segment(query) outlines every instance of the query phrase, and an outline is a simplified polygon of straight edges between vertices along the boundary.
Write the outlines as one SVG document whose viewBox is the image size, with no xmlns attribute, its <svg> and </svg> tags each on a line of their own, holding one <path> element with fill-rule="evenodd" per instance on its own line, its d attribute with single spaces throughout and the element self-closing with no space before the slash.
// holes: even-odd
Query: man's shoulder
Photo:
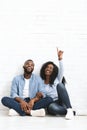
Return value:
<svg viewBox="0 0 87 130">
<path fill-rule="evenodd" d="M 35 74 L 32 74 L 32 78 L 39 79 L 41 79 L 39 75 Z"/>
<path fill-rule="evenodd" d="M 17 80 L 18 79 L 22 79 L 23 77 L 23 75 L 16 75 L 13 79 Z"/>
</svg>

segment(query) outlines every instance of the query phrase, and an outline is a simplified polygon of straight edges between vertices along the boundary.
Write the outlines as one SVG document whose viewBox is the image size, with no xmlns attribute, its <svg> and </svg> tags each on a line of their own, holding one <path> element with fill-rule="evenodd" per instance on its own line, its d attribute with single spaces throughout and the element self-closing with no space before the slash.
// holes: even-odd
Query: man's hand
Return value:
<svg viewBox="0 0 87 130">
<path fill-rule="evenodd" d="M 25 111 L 30 110 L 28 103 L 24 101 L 21 101 L 20 103 L 22 111 L 23 111 L 27 112 Z"/>
<path fill-rule="evenodd" d="M 26 112 L 27 110 L 30 111 L 30 109 L 27 102 L 26 102 L 22 99 L 20 97 L 16 97 L 15 100 L 20 103 L 20 104 L 22 111 Z"/>
<path fill-rule="evenodd" d="M 28 106 L 29 110 L 32 110 L 35 102 L 39 101 L 42 97 L 43 99 L 43 94 L 41 92 L 37 92 L 36 97 L 31 99 L 28 103 Z"/>
<path fill-rule="evenodd" d="M 35 103 L 34 99 L 31 99 L 28 104 L 28 105 L 30 109 L 31 111 L 34 105 L 34 101 Z"/>
</svg>

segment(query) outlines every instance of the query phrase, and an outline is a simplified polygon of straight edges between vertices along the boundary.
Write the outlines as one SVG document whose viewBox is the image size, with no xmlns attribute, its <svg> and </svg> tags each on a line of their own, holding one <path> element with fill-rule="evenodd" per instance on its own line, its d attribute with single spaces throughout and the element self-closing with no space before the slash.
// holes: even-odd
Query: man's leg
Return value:
<svg viewBox="0 0 87 130">
<path fill-rule="evenodd" d="M 19 103 L 12 98 L 8 97 L 3 97 L 1 101 L 3 105 L 9 108 L 9 109 L 13 109 L 14 110 L 22 116 L 25 116 L 26 115 L 24 111 L 22 111 Z"/>
<path fill-rule="evenodd" d="M 33 110 L 44 108 L 47 108 L 49 104 L 53 102 L 53 99 L 50 97 L 46 97 L 39 100 L 39 101 L 34 104 Z"/>
<path fill-rule="evenodd" d="M 45 109 L 46 108 L 47 108 L 49 104 L 53 102 L 53 99 L 49 97 L 46 97 L 39 100 L 39 101 L 34 104 L 33 111 L 32 109 L 30 113 L 32 117 L 33 116 L 37 116 L 44 117 L 46 112 Z"/>
</svg>

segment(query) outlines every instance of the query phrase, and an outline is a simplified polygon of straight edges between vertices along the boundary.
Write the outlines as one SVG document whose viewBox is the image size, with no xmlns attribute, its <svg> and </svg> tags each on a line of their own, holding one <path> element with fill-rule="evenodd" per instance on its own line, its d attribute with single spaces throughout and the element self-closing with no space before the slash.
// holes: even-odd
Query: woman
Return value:
<svg viewBox="0 0 87 130">
<path fill-rule="evenodd" d="M 59 114 L 60 115 L 66 115 L 65 118 L 68 119 L 72 119 L 73 117 L 73 113 L 72 108 L 69 97 L 67 91 L 65 87 L 65 83 L 66 83 L 64 78 L 63 75 L 64 70 L 63 69 L 63 65 L 62 61 L 63 57 L 63 51 L 59 50 L 58 49 L 57 47 L 57 52 L 59 63 L 59 70 L 58 68 L 53 62 L 49 61 L 43 64 L 43 65 L 40 71 L 40 75 L 43 81 L 45 89 L 47 93 L 47 97 L 48 96 L 52 97 L 54 101 L 49 105 L 48 110 L 47 108 L 49 114 L 55 115 Z"/>
</svg>

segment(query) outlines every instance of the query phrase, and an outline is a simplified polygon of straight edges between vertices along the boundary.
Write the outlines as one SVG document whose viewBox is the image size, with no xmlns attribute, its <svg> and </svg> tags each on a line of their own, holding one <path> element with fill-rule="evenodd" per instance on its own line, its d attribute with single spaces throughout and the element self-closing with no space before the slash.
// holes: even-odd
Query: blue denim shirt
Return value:
<svg viewBox="0 0 87 130">
<path fill-rule="evenodd" d="M 30 99 L 35 97 L 37 92 L 42 92 L 45 98 L 45 89 L 44 89 L 42 81 L 40 77 L 33 74 L 32 74 L 30 79 L 28 80 L 30 80 L 29 85 L 29 95 Z M 25 80 L 23 75 L 19 75 L 19 76 L 14 77 L 13 82 L 12 80 L 11 91 L 10 96 L 13 98 L 18 97 L 23 98 L 23 91 L 25 83 Z"/>
</svg>

